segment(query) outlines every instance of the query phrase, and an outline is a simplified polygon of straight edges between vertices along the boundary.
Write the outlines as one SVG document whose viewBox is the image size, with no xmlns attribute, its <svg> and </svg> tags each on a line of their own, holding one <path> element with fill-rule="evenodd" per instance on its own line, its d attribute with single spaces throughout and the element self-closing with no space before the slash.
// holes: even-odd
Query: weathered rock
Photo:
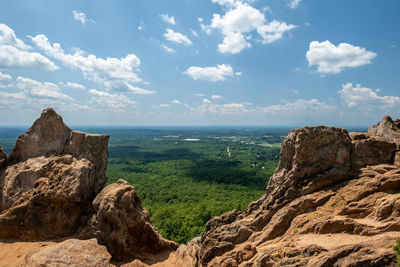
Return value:
<svg viewBox="0 0 400 267">
<path fill-rule="evenodd" d="M 395 266 L 395 256 L 391 248 L 400 234 L 400 168 L 393 163 L 396 147 L 393 140 L 364 133 L 352 133 L 348 134 L 346 130 L 332 127 L 307 127 L 296 130 L 292 130 L 283 143 L 279 165 L 269 182 L 266 192 L 258 201 L 251 203 L 245 213 L 234 211 L 226 213 L 209 221 L 195 252 L 200 266 L 360 266 Z M 175 251 L 171 259 L 180 255 Z"/>
<path fill-rule="evenodd" d="M 4 151 L 2 147 L 0 145 L 0 170 L 6 166 L 7 159 L 7 155 Z"/>
<path fill-rule="evenodd" d="M 41 156 L 62 154 L 65 144 L 71 133 L 71 129 L 65 125 L 61 117 L 52 109 L 45 109 L 40 116 L 28 130 L 26 133 L 18 137 L 16 144 L 9 157 L 10 163 L 15 163 L 26 160 L 26 159 Z"/>
<path fill-rule="evenodd" d="M 32 158 L 20 163 L 9 166 L 2 175 L 4 183 L 2 193 L 2 212 L 0 216 L 0 237 L 16 237 L 27 240 L 55 238 L 71 235 L 78 229 L 81 217 L 90 212 L 90 204 L 93 198 L 94 186 L 97 178 L 95 169 L 92 163 L 86 159 L 77 159 L 70 155 Z"/>
<path fill-rule="evenodd" d="M 96 239 L 84 240 L 70 239 L 60 243 L 48 246 L 26 257 L 26 266 L 37 267 L 45 266 L 50 267 L 109 267 L 111 256 L 105 247 L 98 244 Z"/>
<path fill-rule="evenodd" d="M 41 116 L 26 133 L 20 136 L 7 162 L 7 167 L 0 172 L 0 237 L 16 237 L 27 240 L 57 238 L 73 234 L 81 225 L 85 224 L 93 210 L 91 203 L 95 196 L 103 187 L 106 181 L 106 176 L 108 135 L 90 135 L 72 131 L 63 123 L 62 118 L 51 109 L 45 109 Z"/>
<path fill-rule="evenodd" d="M 368 134 L 373 135 L 379 136 L 386 140 L 390 142 L 395 142 L 399 147 L 400 145 L 400 119 L 393 121 L 390 116 L 385 116 L 378 124 L 370 126 L 368 130 Z"/>
<path fill-rule="evenodd" d="M 93 202 L 95 213 L 91 220 L 91 227 L 94 235 L 98 240 L 100 244 L 104 244 L 115 260 L 123 260 L 135 258 L 141 259 L 146 258 L 146 254 L 156 254 L 163 250 L 175 250 L 178 246 L 175 242 L 166 240 L 162 238 L 151 223 L 149 214 L 146 210 L 142 208 L 140 198 L 133 187 L 123 180 L 118 180 L 118 182 L 107 186 L 97 195 Z"/>
<path fill-rule="evenodd" d="M 396 144 L 392 142 L 389 142 L 377 136 L 371 137 L 364 135 L 365 138 L 361 139 L 360 135 L 356 135 L 352 142 L 351 160 L 351 164 L 353 169 L 358 169 L 365 166 L 370 165 L 374 165 L 386 163 L 392 163 L 394 154 L 396 150 Z"/>
</svg>

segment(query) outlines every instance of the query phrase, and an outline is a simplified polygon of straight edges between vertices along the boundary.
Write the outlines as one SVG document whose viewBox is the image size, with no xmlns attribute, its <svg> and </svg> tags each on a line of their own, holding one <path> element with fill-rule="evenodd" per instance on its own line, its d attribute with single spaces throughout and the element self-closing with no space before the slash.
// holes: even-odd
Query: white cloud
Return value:
<svg viewBox="0 0 400 267">
<path fill-rule="evenodd" d="M 247 107 L 251 104 L 249 103 L 237 103 L 217 104 L 213 104 L 210 100 L 206 99 L 203 99 L 203 101 L 201 105 L 194 107 L 187 107 L 192 111 L 193 115 L 195 115 L 214 114 L 220 116 L 233 115 L 238 116 L 247 114 L 251 113 L 251 110 Z"/>
<path fill-rule="evenodd" d="M 230 77 L 236 76 L 240 76 L 242 74 L 239 72 L 235 73 L 230 65 L 222 64 L 220 65 L 215 66 L 217 67 L 204 67 L 192 66 L 190 67 L 185 71 L 182 73 L 189 76 L 193 79 L 196 80 L 203 80 L 216 82 L 217 81 L 223 81 Z"/>
<path fill-rule="evenodd" d="M 62 83 L 64 82 L 59 82 L 59 84 L 65 87 L 67 87 L 71 88 L 84 90 L 86 88 L 82 85 L 77 83 L 70 82 Z"/>
<path fill-rule="evenodd" d="M 302 0 L 291 0 L 288 2 L 288 6 L 292 9 L 293 9 L 297 8 Z"/>
<path fill-rule="evenodd" d="M 2 73 L 1 71 L 0 73 L 0 82 L 7 82 L 11 81 L 12 78 L 11 75 Z"/>
<path fill-rule="evenodd" d="M 84 25 L 89 22 L 94 23 L 94 20 L 90 19 L 88 19 L 85 14 L 86 13 L 75 11 L 73 11 L 74 19 L 74 20 L 79 22 L 83 24 Z"/>
<path fill-rule="evenodd" d="M 317 99 L 303 100 L 305 99 L 299 99 L 294 102 L 286 102 L 282 104 L 272 105 L 256 108 L 261 112 L 269 114 L 281 114 L 287 116 L 306 114 L 312 114 L 322 112 L 327 112 L 335 110 L 337 106 L 327 104 Z"/>
<path fill-rule="evenodd" d="M 193 36 L 198 37 L 198 33 L 194 30 L 192 29 L 190 30 Z"/>
<path fill-rule="evenodd" d="M 169 103 L 174 104 L 181 104 L 181 101 L 180 101 L 176 99 L 173 100 Z"/>
<path fill-rule="evenodd" d="M 73 100 L 72 98 L 65 94 L 61 92 L 60 88 L 57 84 L 49 82 L 41 82 L 28 78 L 19 76 L 16 80 L 16 87 L 26 93 L 33 97 L 42 98 L 47 98 L 63 100 Z"/>
<path fill-rule="evenodd" d="M 160 15 L 159 15 L 161 19 L 165 22 L 170 24 L 175 25 L 176 23 L 174 16 L 171 16 L 171 17 L 167 14 L 162 14 Z"/>
<path fill-rule="evenodd" d="M 168 28 L 164 34 L 164 36 L 166 39 L 166 40 L 180 44 L 188 45 L 192 45 L 192 41 L 185 35 L 178 32 L 173 31 L 172 29 Z"/>
<path fill-rule="evenodd" d="M 292 89 L 290 89 L 291 92 L 297 95 L 299 94 L 298 90 Z"/>
<path fill-rule="evenodd" d="M 59 68 L 47 58 L 40 54 L 35 52 L 31 52 L 27 51 L 32 48 L 25 44 L 22 40 L 17 38 L 15 32 L 5 24 L 0 24 L 0 68 L 8 69 L 13 68 L 36 69 L 55 70 Z"/>
<path fill-rule="evenodd" d="M 351 67 L 357 67 L 371 63 L 371 60 L 377 56 L 377 54 L 360 47 L 345 43 L 340 43 L 337 47 L 328 41 L 320 42 L 316 41 L 312 41 L 309 46 L 309 49 L 306 54 L 306 57 L 310 66 L 317 65 L 317 71 L 320 73 L 339 73 L 346 68 Z"/>
<path fill-rule="evenodd" d="M 14 31 L 6 25 L 4 24 L 0 24 L 0 46 L 7 45 L 9 45 L 22 50 L 27 50 L 31 48 L 30 46 L 26 45 L 23 41 L 16 37 L 16 35 Z"/>
<path fill-rule="evenodd" d="M 224 36 L 223 43 L 219 44 L 218 45 L 218 51 L 221 53 L 227 53 L 236 54 L 242 51 L 243 49 L 252 47 L 251 46 L 251 44 L 246 41 L 244 37 L 241 33 L 233 32 L 229 32 Z"/>
<path fill-rule="evenodd" d="M 285 22 L 281 22 L 276 20 L 273 20 L 273 21 L 265 25 L 260 26 L 257 30 L 260 35 L 261 35 L 263 39 L 262 43 L 264 44 L 268 44 L 276 41 L 282 38 L 284 33 L 293 29 L 297 27 L 298 26 L 293 25 L 289 25 Z"/>
<path fill-rule="evenodd" d="M 223 99 L 223 97 L 222 96 L 217 94 L 213 94 L 211 97 L 211 99 Z"/>
<path fill-rule="evenodd" d="M 142 82 L 142 79 L 138 75 L 140 63 L 140 59 L 134 54 L 129 54 L 123 58 L 116 58 L 108 57 L 104 59 L 103 58 L 99 58 L 92 54 L 85 56 L 83 51 L 76 49 L 74 54 L 66 54 L 59 43 L 51 44 L 46 36 L 41 34 L 31 38 L 33 42 L 49 56 L 61 61 L 64 65 L 72 69 L 77 69 L 81 70 L 86 78 L 95 82 L 103 85 L 108 89 L 112 89 L 118 91 L 124 91 L 139 94 L 151 94 L 155 92 L 131 85 L 132 82 Z"/>
<path fill-rule="evenodd" d="M 167 46 L 163 44 L 160 46 L 168 53 L 175 53 L 176 51 L 176 50 Z"/>
<path fill-rule="evenodd" d="M 263 39 L 262 44 L 269 44 L 282 38 L 284 33 L 295 28 L 295 25 L 289 25 L 285 22 L 280 22 L 275 20 L 267 24 L 266 23 L 265 15 L 259 10 L 250 5 L 246 1 L 232 0 L 214 0 L 212 1 L 228 8 L 228 11 L 222 16 L 219 14 L 214 14 L 210 26 L 208 26 L 201 24 L 202 29 L 207 32 L 211 29 L 216 29 L 220 30 L 223 36 L 223 42 L 218 45 L 218 51 L 221 53 L 227 53 L 236 54 L 247 48 L 251 47 L 251 45 L 248 41 L 252 38 L 249 34 L 246 38 L 244 35 L 256 29 Z"/>
<path fill-rule="evenodd" d="M 140 21 L 140 25 L 136 28 L 140 31 L 142 31 L 144 29 L 144 25 L 145 26 L 143 21 Z"/>
<path fill-rule="evenodd" d="M 167 108 L 171 106 L 168 104 L 160 104 L 159 107 L 162 108 Z"/>
<path fill-rule="evenodd" d="M 384 107 L 391 107 L 400 106 L 400 97 L 396 96 L 380 96 L 376 93 L 380 91 L 374 91 L 369 88 L 363 87 L 359 84 L 354 85 L 351 83 L 347 83 L 342 85 L 342 89 L 338 92 L 341 98 L 348 107 L 367 106 L 376 105 Z"/>
<path fill-rule="evenodd" d="M 97 105 L 103 109 L 105 109 L 108 111 L 117 113 L 129 111 L 131 109 L 136 108 L 136 106 L 137 102 L 122 94 L 118 93 L 113 94 L 108 92 L 96 90 L 97 89 L 92 89 L 88 91 L 93 97 L 88 101 L 92 104 L 93 104 Z"/>
<path fill-rule="evenodd" d="M 206 95 L 201 93 L 197 93 L 196 96 L 201 97 L 206 97 Z"/>
</svg>

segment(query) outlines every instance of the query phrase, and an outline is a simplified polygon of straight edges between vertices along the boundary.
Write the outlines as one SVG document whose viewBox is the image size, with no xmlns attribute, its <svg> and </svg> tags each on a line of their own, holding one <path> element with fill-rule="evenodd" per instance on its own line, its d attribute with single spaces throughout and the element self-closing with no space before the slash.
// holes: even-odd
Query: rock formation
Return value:
<svg viewBox="0 0 400 267">
<path fill-rule="evenodd" d="M 118 180 L 117 183 L 111 184 L 104 188 L 96 197 L 93 202 L 95 213 L 91 220 L 90 226 L 93 231 L 93 235 L 98 239 L 101 244 L 105 244 L 115 260 L 125 260 L 133 258 L 145 259 L 147 254 L 149 254 L 164 250 L 174 250 L 178 247 L 175 242 L 166 240 L 160 236 L 150 221 L 150 215 L 146 210 L 142 208 L 140 199 L 134 188 L 127 182 L 123 180 Z"/>
<path fill-rule="evenodd" d="M 61 117 L 51 109 L 47 109 L 25 134 L 20 136 L 9 157 L 0 149 L 0 238 L 15 238 L 28 240 L 49 239 L 54 241 L 25 255 L 27 266 L 110 266 L 110 260 L 129 262 L 124 265 L 119 261 L 118 266 L 167 266 L 390 266 L 396 266 L 396 257 L 391 247 L 400 236 L 400 121 L 386 117 L 378 124 L 370 127 L 368 133 L 348 133 L 345 129 L 323 126 L 302 128 L 291 131 L 283 143 L 278 167 L 270 180 L 265 193 L 260 199 L 250 204 L 245 212 L 234 210 L 213 218 L 208 222 L 202 235 L 185 245 L 180 245 L 162 238 L 151 223 L 148 212 L 142 208 L 138 193 L 126 181 L 120 180 L 105 187 L 106 176 L 108 136 L 87 134 L 73 131 L 64 124 Z"/>
<path fill-rule="evenodd" d="M 200 240 L 196 240 L 174 252 L 165 264 L 172 264 L 177 258 L 190 266 L 396 266 L 396 257 L 391 247 L 400 236 L 400 169 L 396 163 L 396 144 L 400 141 L 397 137 L 400 132 L 393 125 L 385 122 L 394 122 L 386 117 L 378 125 L 379 131 L 364 133 L 348 133 L 343 129 L 331 127 L 306 127 L 291 131 L 282 144 L 280 161 L 277 169 L 270 180 L 265 194 L 257 201 L 251 203 L 245 213 L 234 211 L 228 212 L 212 219 L 208 222 Z"/>
<path fill-rule="evenodd" d="M 107 251 L 106 247 L 98 245 L 98 244 L 96 239 L 83 240 L 73 239 L 68 239 L 68 240 L 52 245 L 46 247 L 29 255 L 26 259 L 26 266 L 35 267 L 39 267 L 43 266 L 50 267 L 106 267 L 110 266 L 111 255 Z"/>
<path fill-rule="evenodd" d="M 171 251 L 177 248 L 177 244 L 162 238 L 151 223 L 148 212 L 142 208 L 140 200 L 134 188 L 122 180 L 105 188 L 109 135 L 96 135 L 73 131 L 65 125 L 61 117 L 52 109 L 46 109 L 27 132 L 19 137 L 9 157 L 4 152 L 0 146 L 0 238 L 17 238 L 21 240 L 56 240 L 67 237 L 78 237 L 82 239 L 97 238 L 93 241 L 69 240 L 42 250 L 29 257 L 29 266 L 55 266 L 60 263 L 69 266 L 108 266 L 110 258 L 96 242 L 106 247 L 114 260 L 124 260 L 137 258 L 146 259 L 146 255 L 152 255 L 164 251 Z M 94 259 L 99 251 L 98 262 Z M 77 254 L 80 247 L 82 255 Z"/>
</svg>

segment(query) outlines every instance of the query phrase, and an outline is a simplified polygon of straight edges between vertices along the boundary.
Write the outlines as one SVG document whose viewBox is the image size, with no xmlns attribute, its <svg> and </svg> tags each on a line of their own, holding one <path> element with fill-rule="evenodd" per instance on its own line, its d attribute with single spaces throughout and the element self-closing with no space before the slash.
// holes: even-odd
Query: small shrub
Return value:
<svg viewBox="0 0 400 267">
<path fill-rule="evenodd" d="M 397 241 L 397 243 L 393 246 L 393 250 L 395 251 L 397 255 L 398 267 L 400 267 L 400 237 Z"/>
</svg>

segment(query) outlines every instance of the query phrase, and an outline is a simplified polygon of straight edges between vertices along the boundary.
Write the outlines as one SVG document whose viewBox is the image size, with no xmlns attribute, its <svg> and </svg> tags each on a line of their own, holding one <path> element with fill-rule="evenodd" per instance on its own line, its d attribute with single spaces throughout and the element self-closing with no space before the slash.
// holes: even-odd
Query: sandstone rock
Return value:
<svg viewBox="0 0 400 267">
<path fill-rule="evenodd" d="M 86 159 L 77 159 L 68 154 L 63 156 L 43 157 L 32 158 L 20 163 L 9 166 L 0 178 L 4 181 L 1 202 L 2 212 L 0 216 L 0 237 L 16 237 L 27 240 L 56 238 L 71 235 L 78 229 L 81 217 L 90 212 L 90 205 L 93 198 L 94 188 L 97 176 L 96 171 L 92 163 Z"/>
<path fill-rule="evenodd" d="M 70 239 L 60 243 L 48 246 L 26 257 L 26 266 L 37 267 L 43 266 L 52 267 L 107 267 L 111 265 L 109 263 L 111 256 L 105 247 L 98 244 L 96 239 L 84 240 Z"/>
<path fill-rule="evenodd" d="M 108 152 L 107 148 L 109 136 L 103 135 L 92 135 L 71 131 L 63 122 L 62 118 L 52 109 L 46 109 L 27 132 L 19 137 L 15 146 L 7 162 L 7 167 L 0 172 L 0 237 L 16 237 L 27 240 L 56 238 L 71 235 L 81 226 L 85 224 L 93 211 L 91 203 L 95 196 L 103 187 L 106 181 L 106 169 Z"/>
<path fill-rule="evenodd" d="M 123 260 L 135 258 L 141 259 L 146 258 L 146 254 L 156 254 L 163 250 L 173 251 L 179 246 L 175 242 L 166 240 L 162 238 L 151 223 L 149 214 L 146 210 L 142 208 L 140 198 L 133 187 L 123 180 L 118 180 L 116 184 L 111 184 L 104 188 L 96 197 L 93 202 L 95 213 L 91 220 L 91 227 L 94 235 L 98 240 L 100 244 L 104 244 L 115 260 Z"/>
<path fill-rule="evenodd" d="M 18 137 L 16 144 L 9 157 L 10 163 L 15 163 L 26 160 L 26 159 L 41 156 L 45 156 L 51 154 L 60 154 L 63 152 L 64 146 L 71 133 L 71 129 L 65 125 L 61 117 L 52 109 L 45 109 L 40 116 L 28 130 L 26 133 Z"/>
<path fill-rule="evenodd" d="M 400 120 L 398 119 L 394 121 L 389 116 L 385 116 L 378 124 L 370 126 L 368 130 L 368 134 L 373 135 L 379 136 L 388 141 L 397 143 L 398 146 L 400 146 Z"/>
<path fill-rule="evenodd" d="M 365 134 L 365 138 L 361 139 L 357 139 L 358 135 L 352 142 L 351 160 L 351 164 L 353 169 L 358 169 L 365 166 L 370 165 L 374 165 L 386 163 L 391 163 L 393 160 L 393 156 L 396 149 L 396 144 L 391 142 L 386 141 L 379 137 L 367 137 Z"/>
</svg>

